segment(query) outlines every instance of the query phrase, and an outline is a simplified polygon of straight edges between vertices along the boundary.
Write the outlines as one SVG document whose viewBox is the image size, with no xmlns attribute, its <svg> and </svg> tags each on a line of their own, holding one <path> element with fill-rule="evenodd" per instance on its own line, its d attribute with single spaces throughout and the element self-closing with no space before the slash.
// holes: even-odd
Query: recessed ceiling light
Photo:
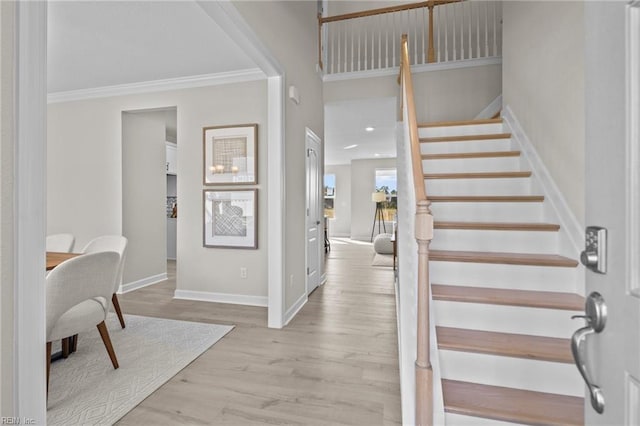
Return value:
<svg viewBox="0 0 640 426">
<path fill-rule="evenodd" d="M 374 153 L 375 158 L 376 157 L 378 157 L 382 154 L 376 153 Z"/>
<path fill-rule="evenodd" d="M 345 146 L 343 149 L 347 150 L 352 149 L 358 146 L 358 144 L 352 144 L 354 145 Z"/>
<path fill-rule="evenodd" d="M 375 129 L 374 127 L 368 126 L 370 127 L 366 127 L 365 130 L 365 131 L 370 132 L 374 131 Z"/>
</svg>

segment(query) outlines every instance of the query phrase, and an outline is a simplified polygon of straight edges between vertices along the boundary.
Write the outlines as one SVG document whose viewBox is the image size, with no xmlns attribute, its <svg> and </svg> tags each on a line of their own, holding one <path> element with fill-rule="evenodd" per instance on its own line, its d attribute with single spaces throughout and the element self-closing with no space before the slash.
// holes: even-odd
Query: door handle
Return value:
<svg viewBox="0 0 640 426">
<path fill-rule="evenodd" d="M 584 357 L 584 350 L 583 345 L 588 335 L 601 332 L 605 327 L 607 315 L 607 309 L 603 298 L 598 292 L 592 292 L 587 298 L 585 304 L 585 315 L 578 315 L 572 316 L 572 319 L 577 318 L 583 318 L 588 322 L 586 326 L 579 329 L 572 335 L 571 342 L 571 348 L 574 361 L 589 390 L 592 407 L 599 413 L 603 413 L 605 404 L 604 396 L 601 388 L 593 383 L 588 374 L 586 364 Z"/>
</svg>

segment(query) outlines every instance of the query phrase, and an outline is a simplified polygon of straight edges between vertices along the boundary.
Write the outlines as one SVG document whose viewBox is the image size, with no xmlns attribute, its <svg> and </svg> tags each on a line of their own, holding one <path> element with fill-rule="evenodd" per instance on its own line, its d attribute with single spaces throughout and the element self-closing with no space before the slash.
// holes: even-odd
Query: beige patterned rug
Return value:
<svg viewBox="0 0 640 426">
<path fill-rule="evenodd" d="M 126 329 L 121 329 L 114 314 L 110 315 L 107 324 L 120 368 L 113 369 L 107 353 L 96 329 L 79 335 L 77 351 L 64 360 L 52 363 L 51 369 L 47 419 L 48 425 L 110 425 L 114 423 L 228 333 L 234 327 L 129 315 L 125 315 Z"/>
</svg>

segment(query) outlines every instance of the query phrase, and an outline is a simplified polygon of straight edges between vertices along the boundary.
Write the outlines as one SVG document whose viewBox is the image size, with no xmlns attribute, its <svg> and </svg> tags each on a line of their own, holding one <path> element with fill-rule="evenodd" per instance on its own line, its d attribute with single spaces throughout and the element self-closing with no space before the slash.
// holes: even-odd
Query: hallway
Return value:
<svg viewBox="0 0 640 426">
<path fill-rule="evenodd" d="M 227 424 L 232 425 L 263 424 L 301 424 L 393 425 L 401 423 L 400 395 L 393 271 L 389 268 L 370 266 L 373 251 L 370 244 L 343 239 L 333 239 L 326 263 L 327 283 L 312 293 L 307 304 L 284 330 L 266 329 L 266 308 L 200 302 L 172 299 L 175 283 L 175 263 L 170 264 L 169 280 L 122 296 L 120 300 L 125 313 L 193 321 L 236 325 L 233 331 L 120 420 L 119 425 Z"/>
</svg>

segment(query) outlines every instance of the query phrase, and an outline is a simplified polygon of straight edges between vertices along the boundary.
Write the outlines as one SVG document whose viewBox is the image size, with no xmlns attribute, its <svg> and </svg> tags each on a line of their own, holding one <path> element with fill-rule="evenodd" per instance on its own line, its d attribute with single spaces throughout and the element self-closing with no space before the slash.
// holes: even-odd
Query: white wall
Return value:
<svg viewBox="0 0 640 426">
<path fill-rule="evenodd" d="M 508 1 L 503 3 L 503 101 L 512 111 L 524 129 L 579 222 L 584 224 L 585 124 L 584 75 L 584 5 L 580 2 L 526 2 Z"/>
<path fill-rule="evenodd" d="M 317 60 L 317 3 L 312 1 L 233 1 L 234 5 L 260 39 L 285 70 L 285 89 L 294 84 L 299 90 L 301 102 L 297 105 L 287 99 L 285 103 L 285 234 L 285 280 L 287 284 L 284 297 L 285 312 L 306 296 L 305 279 L 305 145 L 305 127 L 308 127 L 323 140 L 323 114 L 322 83 L 315 67 Z"/>
<path fill-rule="evenodd" d="M 14 413 L 13 408 L 13 339 L 14 318 L 13 305 L 14 301 L 13 240 L 14 217 L 13 212 L 13 142 L 14 138 L 13 127 L 14 116 L 13 111 L 13 58 L 14 46 L 13 27 L 14 4 L 10 2 L 0 2 L 0 413 L 4 416 L 10 416 Z"/>
<path fill-rule="evenodd" d="M 502 76 L 501 65 L 484 65 L 474 67 L 414 73 L 413 78 L 416 101 L 417 117 L 419 121 L 424 122 L 472 119 L 502 92 Z M 324 99 L 327 103 L 336 101 L 388 97 L 396 97 L 400 93 L 396 75 L 391 76 L 377 77 L 328 82 L 324 83 Z"/>
<path fill-rule="evenodd" d="M 325 174 L 334 174 L 336 179 L 336 184 L 334 204 L 335 217 L 329 220 L 329 236 L 334 237 L 350 237 L 351 231 L 351 165 L 325 165 Z"/>
<path fill-rule="evenodd" d="M 375 203 L 371 201 L 371 195 L 375 190 L 375 169 L 383 169 L 396 168 L 396 158 L 392 159 L 375 159 L 353 160 L 351 163 L 351 229 L 350 233 L 352 239 L 369 241 L 371 238 L 372 227 L 375 213 Z M 390 223 L 386 222 L 387 233 L 391 232 Z M 374 236 L 378 234 L 378 229 L 376 224 Z M 381 228 L 381 233 L 385 232 Z"/>
<path fill-rule="evenodd" d="M 166 201 L 166 178 L 165 111 L 148 112 L 122 112 L 122 198 L 122 234 L 128 239 L 127 254 L 124 271 L 123 283 L 131 283 L 166 274 Z"/>
<path fill-rule="evenodd" d="M 145 94 L 52 104 L 48 107 L 48 232 L 74 232 L 80 247 L 96 235 L 122 232 L 122 187 L 128 183 L 122 181 L 121 118 L 122 111 L 172 107 L 177 107 L 177 125 L 180 141 L 178 148 L 178 195 L 180 199 L 180 209 L 178 217 L 178 245 L 177 284 L 178 290 L 220 293 L 264 298 L 265 304 L 267 295 L 266 226 L 266 157 L 266 81 L 260 81 Z M 202 154 L 202 127 L 245 123 L 258 123 L 259 195 L 258 214 L 259 249 L 255 250 L 241 250 L 204 248 L 202 244 Z M 248 267 L 248 279 L 240 279 L 239 269 L 242 265 Z"/>
</svg>

